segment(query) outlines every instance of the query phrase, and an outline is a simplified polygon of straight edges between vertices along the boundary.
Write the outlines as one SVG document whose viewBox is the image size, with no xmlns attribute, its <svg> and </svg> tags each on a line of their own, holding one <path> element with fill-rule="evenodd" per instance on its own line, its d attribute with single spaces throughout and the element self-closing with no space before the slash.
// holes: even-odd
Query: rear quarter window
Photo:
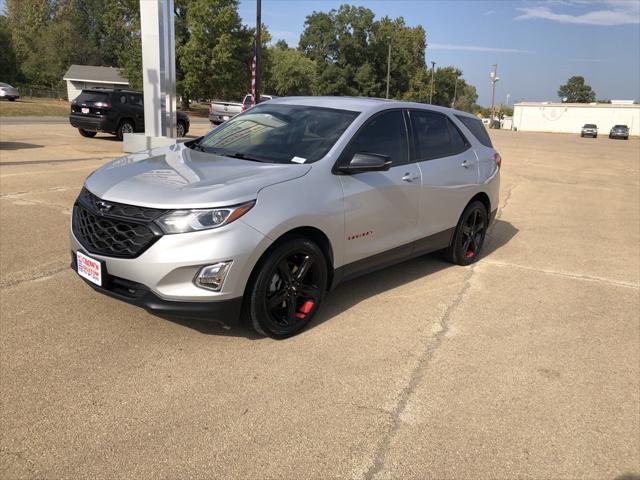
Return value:
<svg viewBox="0 0 640 480">
<path fill-rule="evenodd" d="M 492 142 L 486 129 L 484 125 L 480 119 L 460 115 L 456 115 L 456 118 L 464 124 L 467 128 L 481 144 L 489 148 L 493 148 Z"/>
</svg>

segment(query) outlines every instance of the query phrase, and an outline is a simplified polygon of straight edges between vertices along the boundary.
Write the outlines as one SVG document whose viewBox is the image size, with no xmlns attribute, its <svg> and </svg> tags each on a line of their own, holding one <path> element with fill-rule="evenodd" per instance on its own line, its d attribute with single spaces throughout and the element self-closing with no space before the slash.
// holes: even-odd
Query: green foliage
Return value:
<svg viewBox="0 0 640 480">
<path fill-rule="evenodd" d="M 342 95 L 384 97 L 386 93 L 388 52 L 391 47 L 391 60 L 389 92 L 391 97 L 428 102 L 431 92 L 431 72 L 425 63 L 426 33 L 422 26 L 409 27 L 402 17 L 377 19 L 370 9 L 346 4 L 327 12 L 314 12 L 308 16 L 297 49 L 291 48 L 282 40 L 268 48 L 271 38 L 266 26 L 262 25 L 261 72 L 261 92 L 282 95 Z M 63 74 L 71 64 L 118 66 L 134 89 L 142 86 L 142 60 L 140 30 L 139 0 L 6 0 L 7 18 L 0 17 L 0 70 L 3 79 L 14 79 L 50 87 L 61 87 Z M 249 90 L 251 61 L 255 31 L 243 24 L 238 13 L 239 0 L 175 0 L 176 63 L 177 91 L 186 107 L 190 98 L 240 100 Z M 455 107 L 471 111 L 477 98 L 476 89 L 464 81 L 461 71 L 453 67 L 437 68 L 434 77 L 433 104 L 451 106 L 455 92 Z"/>
<path fill-rule="evenodd" d="M 442 68 L 438 68 L 433 71 L 425 67 L 419 70 L 413 77 L 410 82 L 409 87 L 403 96 L 405 100 L 424 102 L 429 102 L 431 97 L 431 92 L 432 72 L 433 74 L 433 95 L 431 100 L 431 104 L 449 107 L 453 106 L 457 109 L 471 112 L 478 97 L 475 87 L 466 83 L 462 76 L 462 71 L 452 66 Z"/>
<path fill-rule="evenodd" d="M 305 55 L 316 63 L 318 81 L 317 86 L 317 93 L 321 95 L 359 95 L 379 97 L 385 96 L 388 50 L 390 43 L 392 48 L 391 62 L 390 97 L 400 97 L 408 89 L 413 76 L 424 67 L 424 56 L 426 44 L 424 29 L 420 26 L 413 28 L 406 25 L 403 18 L 392 19 L 388 17 L 376 20 L 373 12 L 367 8 L 342 5 L 339 9 L 326 12 L 314 12 L 306 18 L 305 27 L 300 39 L 299 48 Z"/>
<path fill-rule="evenodd" d="M 271 68 L 270 75 L 265 79 L 263 91 L 280 96 L 305 95 L 310 95 L 314 94 L 316 87 L 316 66 L 314 61 L 308 58 L 300 51 L 276 45 L 276 47 L 270 48 L 269 51 L 271 58 Z"/>
<path fill-rule="evenodd" d="M 178 90 L 184 97 L 197 98 L 210 96 L 227 99 L 239 99 L 246 93 L 249 81 L 249 65 L 252 52 L 253 31 L 242 25 L 238 12 L 238 0 L 179 0 L 176 4 L 177 19 L 176 24 L 176 49 L 178 80 Z"/>
<path fill-rule="evenodd" d="M 0 49 L 0 80 L 11 83 L 18 80 L 18 65 L 9 27 L 7 18 L 4 16 L 0 16 L 0 45 L 2 46 Z"/>
<path fill-rule="evenodd" d="M 558 96 L 565 101 L 571 103 L 588 103 L 595 102 L 596 98 L 596 94 L 589 85 L 585 83 L 584 77 L 580 76 L 572 76 L 567 82 L 567 83 L 561 86 L 558 91 Z"/>
</svg>

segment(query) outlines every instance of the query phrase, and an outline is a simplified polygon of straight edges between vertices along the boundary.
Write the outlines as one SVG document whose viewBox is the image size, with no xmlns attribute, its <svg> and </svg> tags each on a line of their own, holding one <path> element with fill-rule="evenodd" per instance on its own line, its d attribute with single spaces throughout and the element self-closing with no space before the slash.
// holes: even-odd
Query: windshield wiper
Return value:
<svg viewBox="0 0 640 480">
<path fill-rule="evenodd" d="M 263 162 L 268 162 L 268 160 L 255 157 L 245 154 L 241 152 L 222 152 L 221 155 L 233 158 L 235 158 L 252 161 Z"/>
<path fill-rule="evenodd" d="M 195 140 L 188 145 L 188 147 L 199 151 L 204 152 L 206 151 L 206 147 L 205 147 L 201 144 L 199 140 Z"/>
</svg>

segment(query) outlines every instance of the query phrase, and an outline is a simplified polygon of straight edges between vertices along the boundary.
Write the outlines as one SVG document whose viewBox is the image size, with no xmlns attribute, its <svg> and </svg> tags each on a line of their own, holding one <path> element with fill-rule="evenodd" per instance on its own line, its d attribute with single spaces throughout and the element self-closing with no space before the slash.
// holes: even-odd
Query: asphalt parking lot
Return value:
<svg viewBox="0 0 640 480">
<path fill-rule="evenodd" d="M 299 336 L 282 342 L 258 337 L 245 330 L 226 331 L 211 324 L 163 319 L 93 292 L 69 269 L 68 228 L 71 207 L 85 177 L 98 166 L 121 153 L 121 144 L 108 135 L 85 139 L 64 122 L 4 120 L 0 120 L 0 478 L 325 478 L 613 478 L 640 474 L 640 140 L 583 139 L 576 135 L 492 131 L 492 137 L 503 158 L 500 211 L 483 258 L 471 268 L 451 266 L 432 254 L 344 284 L 329 295 L 316 322 Z M 196 135 L 208 127 L 202 122 L 191 128 Z"/>
</svg>

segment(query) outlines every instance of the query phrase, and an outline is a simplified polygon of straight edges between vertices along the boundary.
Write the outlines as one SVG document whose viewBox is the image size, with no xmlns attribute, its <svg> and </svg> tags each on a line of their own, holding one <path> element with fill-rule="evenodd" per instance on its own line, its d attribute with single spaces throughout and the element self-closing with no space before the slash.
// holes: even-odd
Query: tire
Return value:
<svg viewBox="0 0 640 480">
<path fill-rule="evenodd" d="M 584 136 L 585 135 L 581 133 L 580 137 L 583 138 Z"/>
<path fill-rule="evenodd" d="M 93 131 L 90 131 L 82 129 L 78 129 L 79 132 L 81 136 L 89 138 L 92 138 L 96 136 L 97 132 Z"/>
<path fill-rule="evenodd" d="M 13 97 L 12 97 L 8 97 L 8 100 L 12 102 L 13 102 L 17 99 Z"/>
<path fill-rule="evenodd" d="M 466 266 L 472 264 L 479 258 L 484 242 L 488 225 L 488 216 L 487 211 L 483 203 L 479 201 L 474 201 L 467 206 L 461 215 L 450 246 L 445 251 L 445 256 L 447 260 L 455 264 Z"/>
<path fill-rule="evenodd" d="M 322 251 L 314 242 L 302 237 L 291 237 L 274 247 L 257 266 L 247 291 L 245 309 L 246 314 L 256 332 L 277 339 L 287 338 L 298 333 L 311 322 L 318 310 L 326 291 L 328 278 L 326 259 Z"/>
<path fill-rule="evenodd" d="M 177 138 L 180 138 L 185 136 L 186 132 L 186 126 L 184 122 L 179 121 L 178 123 L 177 121 L 176 132 Z"/>
<path fill-rule="evenodd" d="M 592 137 L 595 139 L 597 139 L 598 135 L 597 134 Z"/>
<path fill-rule="evenodd" d="M 131 133 L 135 132 L 134 125 L 131 120 L 122 120 L 120 123 L 116 132 L 116 137 L 117 135 L 118 140 L 122 141 L 125 133 Z"/>
</svg>

